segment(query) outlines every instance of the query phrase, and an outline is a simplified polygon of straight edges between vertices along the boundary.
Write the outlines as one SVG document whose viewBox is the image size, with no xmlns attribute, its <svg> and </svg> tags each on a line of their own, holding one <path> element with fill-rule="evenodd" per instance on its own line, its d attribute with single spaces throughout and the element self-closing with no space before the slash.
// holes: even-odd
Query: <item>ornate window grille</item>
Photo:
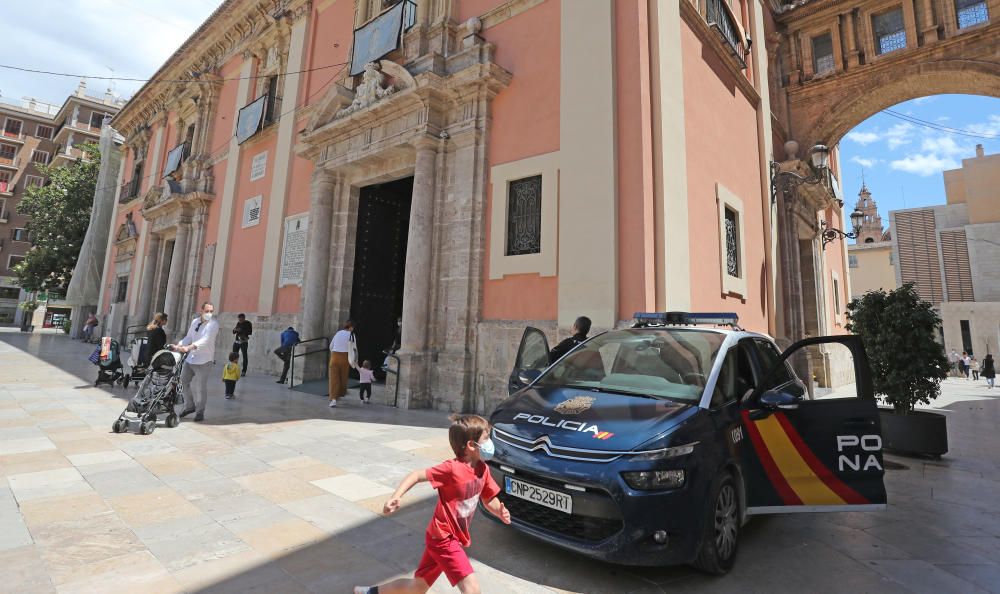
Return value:
<svg viewBox="0 0 1000 594">
<path fill-rule="evenodd" d="M 726 247 L 726 270 L 728 275 L 733 277 L 740 278 L 741 276 L 739 256 L 740 251 L 739 246 L 739 236 L 738 215 L 736 211 L 726 207 L 724 214 L 724 218 L 726 239 L 725 243 Z"/>
<path fill-rule="evenodd" d="M 834 56 L 832 38 L 830 33 L 826 33 L 812 39 L 814 71 L 816 75 L 821 75 L 826 74 L 835 70 L 835 60 Z"/>
<path fill-rule="evenodd" d="M 542 175 L 537 175 L 512 181 L 508 185 L 508 199 L 507 238 L 505 254 L 508 256 L 541 253 L 541 215 Z"/>
<path fill-rule="evenodd" d="M 989 18 L 987 4 L 984 0 L 955 0 L 956 11 L 959 29 L 962 29 L 988 22 Z"/>
<path fill-rule="evenodd" d="M 877 46 L 876 51 L 880 55 L 906 48 L 907 42 L 903 13 L 901 7 L 897 9 L 872 17 L 872 26 Z"/>
</svg>

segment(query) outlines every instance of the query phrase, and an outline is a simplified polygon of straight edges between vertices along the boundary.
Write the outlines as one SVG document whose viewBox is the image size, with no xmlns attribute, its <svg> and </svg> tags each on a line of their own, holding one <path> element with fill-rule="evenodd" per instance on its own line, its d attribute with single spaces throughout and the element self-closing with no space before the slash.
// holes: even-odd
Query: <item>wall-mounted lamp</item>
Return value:
<svg viewBox="0 0 1000 594">
<path fill-rule="evenodd" d="M 856 239 L 860 233 L 861 227 L 864 220 L 864 214 L 859 210 L 855 209 L 850 215 L 853 231 L 849 233 L 843 231 L 835 228 L 828 228 L 825 220 L 820 222 L 822 242 L 822 247 L 825 251 L 827 244 L 840 238 L 847 239 Z"/>
</svg>

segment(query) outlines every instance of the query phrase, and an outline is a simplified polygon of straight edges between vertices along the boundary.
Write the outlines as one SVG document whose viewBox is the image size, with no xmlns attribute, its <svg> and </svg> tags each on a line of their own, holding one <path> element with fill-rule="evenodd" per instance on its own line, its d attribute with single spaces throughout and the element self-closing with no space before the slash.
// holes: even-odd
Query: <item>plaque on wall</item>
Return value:
<svg viewBox="0 0 1000 594">
<path fill-rule="evenodd" d="M 202 288 L 206 288 L 211 287 L 212 277 L 214 270 L 214 265 L 216 249 L 217 244 L 212 244 L 207 245 L 204 249 L 200 272 L 199 285 Z"/>
<path fill-rule="evenodd" d="M 306 249 L 306 241 L 308 226 L 308 214 L 285 218 L 284 237 L 278 287 L 295 285 L 302 286 Z"/>
</svg>

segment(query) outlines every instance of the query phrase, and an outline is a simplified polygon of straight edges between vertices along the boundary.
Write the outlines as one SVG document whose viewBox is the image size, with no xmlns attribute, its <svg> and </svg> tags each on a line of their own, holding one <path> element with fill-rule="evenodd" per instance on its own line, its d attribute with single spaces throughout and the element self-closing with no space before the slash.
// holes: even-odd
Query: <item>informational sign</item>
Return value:
<svg viewBox="0 0 1000 594">
<path fill-rule="evenodd" d="M 169 152 L 167 156 L 166 163 L 164 168 L 163 177 L 171 176 L 180 166 L 186 145 L 182 143 Z"/>
<path fill-rule="evenodd" d="M 269 152 L 265 151 L 254 156 L 251 163 L 250 174 L 250 181 L 255 181 L 265 177 L 268 153 Z"/>
<path fill-rule="evenodd" d="M 260 195 L 247 199 L 244 204 L 243 218 L 242 223 L 242 228 L 246 228 L 258 225 L 261 219 L 262 195 Z"/>
<path fill-rule="evenodd" d="M 284 238 L 279 278 L 279 286 L 296 285 L 301 286 L 303 278 L 306 250 L 306 241 L 308 226 L 308 214 L 285 218 Z"/>
<path fill-rule="evenodd" d="M 404 7 L 409 3 L 404 1 L 397 4 L 355 31 L 350 75 L 354 76 L 363 72 L 366 63 L 378 61 L 384 56 L 398 48 L 402 31 Z"/>
<path fill-rule="evenodd" d="M 263 95 L 240 110 L 238 118 L 236 134 L 238 143 L 241 144 L 257 133 L 261 127 L 267 95 Z"/>
<path fill-rule="evenodd" d="M 216 244 L 213 243 L 206 246 L 204 250 L 201 265 L 201 272 L 199 280 L 199 286 L 202 288 L 207 288 L 211 286 L 211 281 L 214 269 L 214 265 L 216 250 Z"/>
</svg>

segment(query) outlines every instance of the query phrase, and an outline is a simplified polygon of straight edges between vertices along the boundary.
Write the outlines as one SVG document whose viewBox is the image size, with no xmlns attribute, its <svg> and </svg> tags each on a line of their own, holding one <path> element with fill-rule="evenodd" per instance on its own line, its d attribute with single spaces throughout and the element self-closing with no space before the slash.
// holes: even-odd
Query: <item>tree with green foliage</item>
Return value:
<svg viewBox="0 0 1000 594">
<path fill-rule="evenodd" d="M 76 145 L 87 156 L 65 166 L 41 165 L 37 167 L 48 180 L 42 187 L 29 187 L 17 207 L 17 212 L 30 218 L 27 227 L 32 246 L 21 263 L 13 268 L 17 284 L 29 291 L 51 290 L 64 293 L 69 284 L 89 223 L 100 166 L 100 153 L 97 144 Z"/>
<path fill-rule="evenodd" d="M 912 283 L 908 283 L 890 292 L 882 290 L 868 292 L 848 304 L 848 330 L 861 337 L 872 369 L 875 392 L 891 405 L 897 414 L 909 414 L 917 403 L 928 404 L 940 395 L 940 382 L 947 377 L 949 365 L 942 346 L 936 339 L 942 321 L 929 302 L 921 300 Z"/>
</svg>

